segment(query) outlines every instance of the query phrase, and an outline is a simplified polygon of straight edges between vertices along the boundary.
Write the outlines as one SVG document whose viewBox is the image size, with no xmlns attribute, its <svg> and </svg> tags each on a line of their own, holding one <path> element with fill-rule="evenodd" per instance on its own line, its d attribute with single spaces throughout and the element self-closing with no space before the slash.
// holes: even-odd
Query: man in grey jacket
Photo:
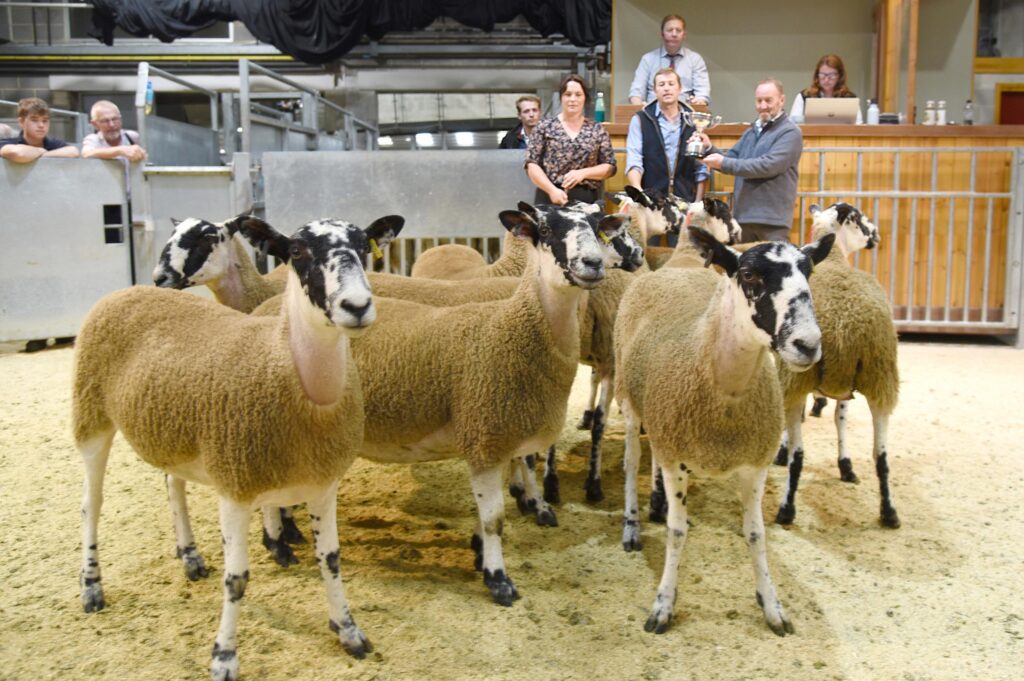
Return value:
<svg viewBox="0 0 1024 681">
<path fill-rule="evenodd" d="M 736 177 L 732 209 L 734 216 L 742 228 L 744 242 L 767 240 L 788 241 L 792 222 L 793 208 L 797 193 L 798 165 L 802 151 L 802 131 L 787 116 L 784 109 L 785 99 L 782 84 L 773 78 L 760 81 L 755 91 L 755 101 L 758 119 L 741 137 L 735 146 L 723 154 L 712 145 L 706 135 L 700 136 L 708 152 L 702 160 L 706 166 Z"/>
</svg>

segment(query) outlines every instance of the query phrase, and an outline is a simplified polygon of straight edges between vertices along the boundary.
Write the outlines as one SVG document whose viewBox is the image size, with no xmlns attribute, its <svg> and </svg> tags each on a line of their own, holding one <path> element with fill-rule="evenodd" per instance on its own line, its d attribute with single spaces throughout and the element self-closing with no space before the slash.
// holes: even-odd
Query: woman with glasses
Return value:
<svg viewBox="0 0 1024 681">
<path fill-rule="evenodd" d="M 804 119 L 805 100 L 809 98 L 819 97 L 853 98 L 857 96 L 846 86 L 846 72 L 842 59 L 836 54 L 827 54 L 819 59 L 814 72 L 812 85 L 795 96 L 790 113 L 791 119 L 795 122 L 802 123 Z M 856 121 L 857 125 L 863 123 L 861 112 L 858 109 Z"/>
</svg>

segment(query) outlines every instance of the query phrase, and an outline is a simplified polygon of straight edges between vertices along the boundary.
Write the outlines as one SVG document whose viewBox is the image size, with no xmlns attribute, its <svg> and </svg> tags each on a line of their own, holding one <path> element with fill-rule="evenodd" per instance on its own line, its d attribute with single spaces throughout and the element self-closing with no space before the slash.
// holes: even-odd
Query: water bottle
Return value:
<svg viewBox="0 0 1024 681">
<path fill-rule="evenodd" d="M 945 100 L 939 100 L 937 105 L 935 123 L 937 125 L 946 125 L 947 121 L 946 103 Z"/>
<path fill-rule="evenodd" d="M 145 104 L 144 111 L 147 116 L 153 112 L 154 104 L 154 89 L 151 81 L 147 81 L 145 97 Z"/>
<path fill-rule="evenodd" d="M 605 122 L 605 104 L 603 92 L 598 92 L 595 105 L 595 120 L 598 122 Z"/>
<path fill-rule="evenodd" d="M 972 100 L 968 99 L 964 105 L 962 121 L 964 125 L 973 125 L 974 119 L 974 110 Z"/>
<path fill-rule="evenodd" d="M 924 116 L 923 125 L 935 125 L 936 119 L 935 102 L 932 100 L 927 100 Z"/>
<path fill-rule="evenodd" d="M 871 99 L 867 110 L 866 123 L 869 125 L 875 125 L 879 124 L 879 119 L 880 115 L 879 108 L 875 100 Z"/>
</svg>

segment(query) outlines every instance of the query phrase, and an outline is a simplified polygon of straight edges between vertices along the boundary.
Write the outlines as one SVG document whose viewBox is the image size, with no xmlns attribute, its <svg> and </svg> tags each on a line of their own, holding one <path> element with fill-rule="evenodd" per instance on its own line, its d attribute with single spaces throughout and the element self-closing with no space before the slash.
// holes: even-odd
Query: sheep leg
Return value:
<svg viewBox="0 0 1024 681">
<path fill-rule="evenodd" d="M 820 417 L 824 409 L 828 402 L 827 398 L 815 394 L 813 397 L 813 402 L 810 414 L 814 417 Z"/>
<path fill-rule="evenodd" d="M 524 473 L 523 478 L 524 490 L 517 501 L 520 511 L 524 514 L 531 513 L 535 515 L 535 519 L 538 526 L 544 526 L 557 527 L 558 523 L 555 514 L 547 502 L 543 499 L 535 478 L 535 455 L 531 454 L 519 460 L 523 462 Z"/>
<path fill-rule="evenodd" d="M 637 481 L 641 452 L 639 436 L 640 418 L 633 409 L 631 404 L 627 400 L 620 403 L 625 422 L 625 435 L 623 463 L 625 474 L 624 511 L 622 542 L 624 550 L 628 552 L 641 550 L 640 526 Z"/>
<path fill-rule="evenodd" d="M 649 518 L 650 522 L 665 523 L 668 507 L 662 473 L 660 468 L 652 457 L 651 489 L 649 513 Z"/>
<path fill-rule="evenodd" d="M 337 490 L 338 482 L 334 482 L 327 487 L 320 498 L 311 500 L 307 503 L 312 525 L 317 559 L 324 585 L 328 603 L 330 630 L 338 634 L 342 647 L 352 656 L 361 659 L 373 650 L 371 643 L 355 623 L 345 595 L 340 569 L 340 551 L 337 522 Z M 497 496 L 501 499 L 500 487 Z"/>
<path fill-rule="evenodd" d="M 590 385 L 590 391 L 586 409 L 577 425 L 577 429 L 582 430 L 591 430 L 593 423 L 594 406 L 598 396 L 598 388 L 601 382 L 597 368 L 593 367 L 591 372 Z"/>
<path fill-rule="evenodd" d="M 186 484 L 184 480 L 167 473 L 165 479 L 176 539 L 176 555 L 182 562 L 186 576 L 191 582 L 208 576 L 209 572 L 202 556 L 198 551 L 195 543 L 187 507 Z"/>
<path fill-rule="evenodd" d="M 742 468 L 737 473 L 743 509 L 743 521 L 744 535 L 749 550 L 754 572 L 756 587 L 756 599 L 763 612 L 766 622 L 775 634 L 782 636 L 794 633 L 793 626 L 785 614 L 769 572 L 766 554 L 766 537 L 762 510 L 762 506 L 767 468 Z"/>
<path fill-rule="evenodd" d="M 667 534 L 665 559 L 663 573 L 650 614 L 644 625 L 645 631 L 660 634 L 665 632 L 671 624 L 676 597 L 679 565 L 688 530 L 686 505 L 687 501 L 686 494 L 688 479 L 688 471 L 685 465 L 680 463 L 669 466 L 661 466 L 668 500 Z"/>
<path fill-rule="evenodd" d="M 840 479 L 845 482 L 858 483 L 859 480 L 852 467 L 852 463 L 847 452 L 846 443 L 846 417 L 849 400 L 838 400 L 836 406 L 834 413 L 834 420 L 837 434 L 838 456 L 838 465 L 840 473 Z"/>
<path fill-rule="evenodd" d="M 585 485 L 586 497 L 589 502 L 598 502 L 604 499 L 604 495 L 601 486 L 601 443 L 614 391 L 613 383 L 614 375 L 612 371 L 601 379 L 601 391 L 599 403 L 594 412 L 591 434 L 591 448 L 588 475 Z"/>
<path fill-rule="evenodd" d="M 263 523 L 263 529 L 262 544 L 269 552 L 277 564 L 286 568 L 299 562 L 289 544 L 284 540 L 283 535 L 284 526 L 282 520 L 282 508 L 267 506 L 262 509 Z"/>
<path fill-rule="evenodd" d="M 876 405 L 869 401 L 869 405 L 872 415 L 874 438 L 873 455 L 880 488 L 880 517 L 882 525 L 894 529 L 900 527 L 900 521 L 896 510 L 892 504 L 891 500 L 888 480 L 889 472 L 887 457 L 887 430 L 889 414 L 880 412 Z"/>
<path fill-rule="evenodd" d="M 779 448 L 774 460 L 773 463 L 778 466 L 787 466 L 789 450 L 789 434 L 788 430 L 784 430 L 781 439 Z"/>
<path fill-rule="evenodd" d="M 294 518 L 294 510 L 297 506 L 291 507 L 282 507 L 280 510 L 283 528 L 281 538 L 289 544 L 306 544 L 307 540 L 298 527 Z"/>
<path fill-rule="evenodd" d="M 795 497 L 802 469 L 804 453 L 802 443 L 801 417 L 803 409 L 803 404 L 797 403 L 786 412 L 786 422 L 787 430 L 790 440 L 790 448 L 788 460 L 788 475 L 782 502 L 776 516 L 775 523 L 786 525 L 793 523 L 796 514 Z"/>
<path fill-rule="evenodd" d="M 555 453 L 555 446 L 551 445 L 548 450 L 545 462 L 544 491 L 543 499 L 550 504 L 556 504 L 560 503 L 560 487 L 557 472 Z"/>
<path fill-rule="evenodd" d="M 478 534 L 474 536 L 474 546 L 479 546 L 478 554 L 483 572 L 483 579 L 495 602 L 504 606 L 510 606 L 519 595 L 511 579 L 507 576 L 502 553 L 501 536 L 503 531 L 504 509 L 502 494 L 502 466 L 494 466 L 489 468 L 471 471 L 471 484 L 479 515 Z"/>
<path fill-rule="evenodd" d="M 524 480 L 526 473 L 526 457 L 516 457 L 510 463 L 510 474 L 508 490 L 510 494 L 516 501 L 520 513 L 524 515 L 531 511 L 522 500 L 525 489 L 525 484 Z"/>
<path fill-rule="evenodd" d="M 111 429 L 107 432 L 102 432 L 79 444 L 79 449 L 83 460 L 85 471 L 81 512 L 83 524 L 82 545 L 82 561 L 80 577 L 81 602 L 86 613 L 100 611 L 106 606 L 102 586 L 98 550 L 98 524 L 103 498 L 103 484 L 108 457 L 115 430 Z"/>
<path fill-rule="evenodd" d="M 211 655 L 211 676 L 214 681 L 235 681 L 238 677 L 239 663 L 236 644 L 237 624 L 241 609 L 241 604 L 249 578 L 247 546 L 250 510 L 247 506 L 222 496 L 219 500 L 219 510 L 224 558 L 223 602 L 221 619 Z"/>
</svg>

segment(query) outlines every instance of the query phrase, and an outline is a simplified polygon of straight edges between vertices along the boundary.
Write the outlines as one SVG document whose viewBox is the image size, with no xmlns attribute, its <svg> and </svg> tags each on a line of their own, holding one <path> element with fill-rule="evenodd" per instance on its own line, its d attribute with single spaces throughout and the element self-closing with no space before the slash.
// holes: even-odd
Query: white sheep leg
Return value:
<svg viewBox="0 0 1024 681">
<path fill-rule="evenodd" d="M 838 458 L 838 466 L 840 473 L 840 479 L 845 482 L 857 483 L 860 482 L 852 467 L 852 463 L 847 452 L 846 441 L 846 430 L 847 412 L 849 400 L 838 400 L 834 412 L 834 419 L 837 436 Z"/>
<path fill-rule="evenodd" d="M 234 681 L 238 676 L 239 665 L 236 640 L 237 624 L 245 591 L 249 578 L 247 545 L 250 510 L 247 506 L 223 497 L 219 497 L 219 510 L 224 559 L 223 601 L 221 618 L 211 657 L 211 676 L 214 681 Z"/>
<path fill-rule="evenodd" d="M 478 557 L 483 573 L 484 582 L 490 591 L 495 602 L 504 606 L 510 606 L 519 596 L 513 583 L 506 573 L 502 552 L 501 537 L 503 531 L 504 509 L 502 494 L 502 466 L 496 466 L 479 470 L 471 470 L 471 484 L 479 515 L 478 534 L 474 535 L 473 545 Z"/>
<path fill-rule="evenodd" d="M 737 475 L 743 511 L 743 525 L 744 537 L 750 553 L 756 584 L 756 599 L 763 612 L 766 621 L 773 632 L 780 636 L 794 632 L 794 628 L 786 616 L 769 572 L 766 554 L 766 537 L 762 509 L 762 505 L 767 468 L 759 469 L 746 467 L 738 470 Z"/>
<path fill-rule="evenodd" d="M 686 495 L 688 480 L 688 472 L 684 463 L 661 466 L 668 503 L 665 562 L 662 576 L 650 614 L 644 625 L 645 631 L 660 634 L 668 629 L 672 620 L 677 590 L 678 570 L 688 530 L 687 522 Z M 653 450 L 652 455 L 657 457 Z"/>
<path fill-rule="evenodd" d="M 796 512 L 795 499 L 801 473 L 804 455 L 802 441 L 801 417 L 804 405 L 797 403 L 786 412 L 786 426 L 790 442 L 788 462 L 788 474 L 781 504 L 775 520 L 777 524 L 788 525 L 794 521 Z"/>
<path fill-rule="evenodd" d="M 637 479 L 641 454 L 641 446 L 639 438 L 640 420 L 628 399 L 620 402 L 625 422 L 624 449 L 623 465 L 625 474 L 624 509 L 622 543 L 625 551 L 639 551 L 642 547 L 640 536 L 640 526 Z"/>
<path fill-rule="evenodd" d="M 98 524 L 103 498 L 103 484 L 109 452 L 115 431 L 98 433 L 78 446 L 83 460 L 85 471 L 81 512 L 83 525 L 82 544 L 82 561 L 80 575 L 81 600 L 85 612 L 96 612 L 105 608 L 105 603 L 101 580 L 98 549 Z"/>
<path fill-rule="evenodd" d="M 329 613 L 329 625 L 332 631 L 338 634 L 341 644 L 348 653 L 360 659 L 373 649 L 368 639 L 355 623 L 345 596 L 340 570 L 340 551 L 337 522 L 337 481 L 327 487 L 320 498 L 309 500 L 308 506 L 314 537 L 316 558 L 319 566 L 327 597 Z"/>
<path fill-rule="evenodd" d="M 894 529 L 900 527 L 900 521 L 896 510 L 892 504 L 890 494 L 887 443 L 887 430 L 889 414 L 881 412 L 876 405 L 869 401 L 872 416 L 874 437 L 873 454 L 880 491 L 880 518 L 883 525 Z"/>
<path fill-rule="evenodd" d="M 284 539 L 284 530 L 283 513 L 285 509 L 273 506 L 262 507 L 263 529 L 262 544 L 270 553 L 277 564 L 286 568 L 299 562 L 290 546 Z"/>
<path fill-rule="evenodd" d="M 524 490 L 520 498 L 522 503 L 517 498 L 517 504 L 521 512 L 525 514 L 529 513 L 534 515 L 538 526 L 558 527 L 557 516 L 542 496 L 535 475 L 535 455 L 529 455 L 518 460 L 522 462 Z"/>
<path fill-rule="evenodd" d="M 202 555 L 198 552 L 195 542 L 187 506 L 186 485 L 185 480 L 166 473 L 165 481 L 176 539 L 176 555 L 182 562 L 186 577 L 191 581 L 195 581 L 203 577 L 207 577 L 209 573 Z"/>
<path fill-rule="evenodd" d="M 601 384 L 600 399 L 594 411 L 591 432 L 591 449 L 589 461 L 588 475 L 585 484 L 586 499 L 591 502 L 600 502 L 604 497 L 601 485 L 601 443 L 614 391 L 613 381 L 614 375 L 612 371 L 605 376 L 601 378 Z"/>
<path fill-rule="evenodd" d="M 601 380 L 598 372 L 596 368 L 592 368 L 590 380 L 590 391 L 585 410 L 580 420 L 577 424 L 577 429 L 582 430 L 590 430 L 593 422 L 593 413 L 594 407 L 598 394 L 598 390 Z"/>
</svg>

